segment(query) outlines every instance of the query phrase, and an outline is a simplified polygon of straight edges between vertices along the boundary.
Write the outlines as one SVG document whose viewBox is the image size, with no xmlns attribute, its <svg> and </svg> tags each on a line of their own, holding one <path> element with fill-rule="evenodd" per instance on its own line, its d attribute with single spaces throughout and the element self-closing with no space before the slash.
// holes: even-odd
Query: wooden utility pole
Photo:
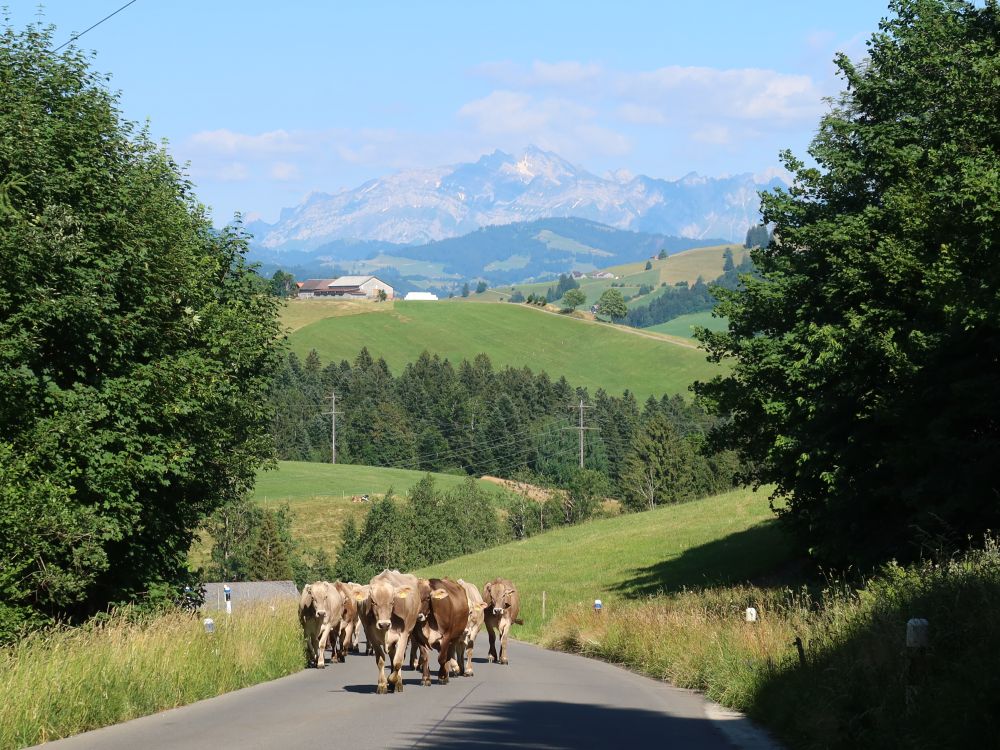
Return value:
<svg viewBox="0 0 1000 750">
<path fill-rule="evenodd" d="M 331 412 L 322 414 L 331 416 L 331 454 L 332 464 L 336 464 L 336 418 L 339 412 L 336 409 L 336 396 L 335 392 L 331 392 L 331 403 L 332 401 Z"/>
</svg>

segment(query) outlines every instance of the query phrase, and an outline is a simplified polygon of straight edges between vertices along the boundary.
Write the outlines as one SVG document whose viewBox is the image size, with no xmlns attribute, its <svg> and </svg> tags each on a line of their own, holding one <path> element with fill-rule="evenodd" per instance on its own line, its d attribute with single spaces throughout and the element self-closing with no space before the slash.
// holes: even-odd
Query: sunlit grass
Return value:
<svg viewBox="0 0 1000 750">
<path fill-rule="evenodd" d="M 303 650 L 295 603 L 286 600 L 243 607 L 231 616 L 215 614 L 215 634 L 206 634 L 200 616 L 176 611 L 153 616 L 124 611 L 82 627 L 57 629 L 31 634 L 12 647 L 0 650 L 0 748 L 15 748 L 52 740 L 171 708 L 293 673 L 304 667 Z"/>
</svg>

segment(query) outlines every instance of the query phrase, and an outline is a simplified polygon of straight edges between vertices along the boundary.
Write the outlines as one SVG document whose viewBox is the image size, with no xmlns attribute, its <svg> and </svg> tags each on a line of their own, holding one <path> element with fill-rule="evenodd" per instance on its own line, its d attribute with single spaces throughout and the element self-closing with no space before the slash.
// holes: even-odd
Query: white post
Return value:
<svg viewBox="0 0 1000 750">
<path fill-rule="evenodd" d="M 227 615 L 231 615 L 232 611 L 231 592 L 231 587 L 226 583 L 223 588 L 224 592 L 225 599 L 226 605 L 226 611 Z"/>
<path fill-rule="evenodd" d="M 542 596 L 542 618 L 544 621 L 546 614 L 546 593 L 543 589 Z"/>
</svg>

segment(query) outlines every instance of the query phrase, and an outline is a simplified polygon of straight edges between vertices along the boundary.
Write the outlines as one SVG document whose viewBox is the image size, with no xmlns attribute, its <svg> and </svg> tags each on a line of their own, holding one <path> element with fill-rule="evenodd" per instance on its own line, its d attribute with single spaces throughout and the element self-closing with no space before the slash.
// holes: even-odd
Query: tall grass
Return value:
<svg viewBox="0 0 1000 750">
<path fill-rule="evenodd" d="M 231 616 L 215 615 L 216 629 L 212 635 L 206 634 L 200 617 L 181 612 L 151 615 L 122 610 L 105 619 L 77 628 L 61 628 L 33 634 L 11 647 L 0 651 L 0 748 L 15 748 L 47 741 L 164 710 L 293 673 L 303 667 L 302 639 L 294 601 L 243 607 Z"/>
<path fill-rule="evenodd" d="M 910 568 L 890 565 L 858 591 L 836 581 L 820 593 L 740 587 L 687 591 L 628 605 L 600 616 L 579 609 L 562 614 L 547 631 L 546 645 L 624 664 L 679 686 L 698 689 L 720 703 L 747 712 L 796 748 L 936 748 L 1000 746 L 1000 546 L 989 539 L 984 548 L 943 563 L 928 563 Z M 913 617 L 927 618 L 931 625 L 931 648 L 917 655 L 905 646 L 906 621 Z M 754 605 L 761 615 L 757 623 L 744 622 L 745 607 Z M 797 636 L 803 640 L 807 661 L 802 667 L 793 641 Z"/>
</svg>

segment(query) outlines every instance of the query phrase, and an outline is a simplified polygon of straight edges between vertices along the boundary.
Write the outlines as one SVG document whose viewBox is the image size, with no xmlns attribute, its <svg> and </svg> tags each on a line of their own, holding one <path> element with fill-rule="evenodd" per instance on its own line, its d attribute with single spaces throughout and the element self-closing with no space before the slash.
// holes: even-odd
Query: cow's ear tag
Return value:
<svg viewBox="0 0 1000 750">
<path fill-rule="evenodd" d="M 398 590 L 396 593 L 397 598 L 405 599 L 409 595 L 410 591 L 410 587 L 406 587 Z"/>
<path fill-rule="evenodd" d="M 359 592 L 355 593 L 354 597 L 356 601 L 361 602 L 366 598 L 364 594 L 362 592 Z"/>
<path fill-rule="evenodd" d="M 438 589 L 433 591 L 431 595 L 433 599 L 441 599 L 447 597 L 447 591 L 444 589 Z"/>
</svg>

